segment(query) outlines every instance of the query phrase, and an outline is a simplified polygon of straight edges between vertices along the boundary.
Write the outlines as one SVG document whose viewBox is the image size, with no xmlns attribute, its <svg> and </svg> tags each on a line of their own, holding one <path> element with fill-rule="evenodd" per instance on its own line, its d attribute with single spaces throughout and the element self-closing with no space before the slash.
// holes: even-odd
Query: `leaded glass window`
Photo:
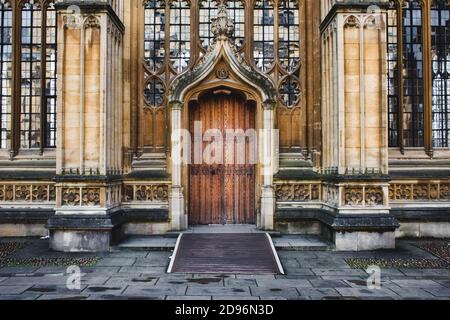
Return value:
<svg viewBox="0 0 450 320">
<path fill-rule="evenodd" d="M 399 86 L 398 49 L 398 37 L 397 8 L 395 3 L 391 1 L 388 13 L 388 25 L 387 29 L 388 33 L 387 44 L 388 51 L 387 56 L 387 85 L 389 129 L 389 147 L 398 147 L 399 137 Z"/>
<path fill-rule="evenodd" d="M 237 0 L 233 1 L 230 0 L 226 2 L 226 4 L 229 12 L 229 16 L 234 20 L 235 30 L 233 35 L 233 39 L 234 43 L 238 49 L 242 48 L 244 44 L 245 40 L 245 11 L 244 6 L 242 1 Z"/>
<path fill-rule="evenodd" d="M 405 1 L 403 11 L 403 94 L 404 98 L 403 102 L 404 122 L 404 147 L 422 147 L 424 144 L 424 116 L 423 81 L 424 74 L 423 71 L 423 62 L 422 45 L 423 41 L 422 36 L 422 9 L 419 1 Z"/>
<path fill-rule="evenodd" d="M 46 112 L 46 147 L 56 147 L 56 120 L 57 78 L 57 28 L 56 11 L 53 3 L 50 3 L 47 8 L 46 13 L 46 63 L 45 88 Z"/>
<path fill-rule="evenodd" d="M 217 16 L 217 0 L 205 0 L 200 2 L 199 17 L 199 36 L 202 47 L 206 49 L 212 44 L 213 36 L 211 29 L 211 19 Z"/>
<path fill-rule="evenodd" d="M 431 55 L 432 63 L 432 109 L 433 119 L 432 123 L 433 147 L 440 148 L 450 147 L 450 55 L 450 7 L 446 1 L 434 1 L 431 11 L 431 23 L 432 51 Z"/>
<path fill-rule="evenodd" d="M 274 8 L 272 3 L 267 0 L 257 0 L 254 6 L 254 15 L 253 28 L 254 32 L 253 51 L 253 57 L 257 68 L 264 72 L 269 72 L 273 66 L 275 58 L 274 26 Z"/>
<path fill-rule="evenodd" d="M 279 60 L 282 67 L 286 72 L 292 73 L 298 70 L 300 63 L 300 41 L 299 18 L 299 13 L 298 2 L 295 0 L 281 0 L 279 3 L 279 11 L 278 32 L 279 30 L 278 44 Z"/>
<path fill-rule="evenodd" d="M 165 23 L 166 19 L 165 14 L 165 5 L 163 1 L 157 0 L 148 0 L 144 6 L 144 60 L 151 71 L 156 72 L 162 68 L 165 60 Z"/>
<path fill-rule="evenodd" d="M 0 3 L 0 27 L 1 31 L 0 36 L 0 71 L 1 75 L 0 84 L 1 103 L 0 116 L 0 148 L 9 148 L 11 139 L 10 135 L 11 133 L 11 118 L 12 96 L 12 65 L 13 53 L 12 30 L 12 10 L 9 3 Z"/>
<path fill-rule="evenodd" d="M 25 2 L 21 9 L 21 106 L 21 125 L 20 134 L 21 148 L 40 148 L 42 143 L 41 138 L 41 101 L 42 49 L 42 32 L 41 27 L 42 11 L 39 3 Z"/>
<path fill-rule="evenodd" d="M 191 45 L 190 40 L 190 3 L 184 0 L 175 0 L 171 2 L 170 11 L 170 59 L 172 68 L 177 74 L 187 69 L 190 61 Z"/>
</svg>

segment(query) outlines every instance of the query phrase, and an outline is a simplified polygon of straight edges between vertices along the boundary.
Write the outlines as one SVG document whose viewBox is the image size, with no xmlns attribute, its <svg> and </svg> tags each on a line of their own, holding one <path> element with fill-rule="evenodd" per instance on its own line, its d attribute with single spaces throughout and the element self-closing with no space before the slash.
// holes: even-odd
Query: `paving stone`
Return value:
<svg viewBox="0 0 450 320">
<path fill-rule="evenodd" d="M 257 298 L 261 299 L 259 300 L 266 301 L 272 301 L 281 300 L 285 301 L 283 300 L 288 300 L 288 298 L 281 296 L 262 296 Z"/>
<path fill-rule="evenodd" d="M 407 280 L 392 280 L 392 282 L 393 282 L 401 287 L 414 288 L 444 288 L 442 285 L 432 280 L 414 280 L 411 279 Z"/>
<path fill-rule="evenodd" d="M 351 280 L 344 280 L 344 281 L 349 287 L 360 288 L 368 288 L 368 286 L 367 279 L 355 280 L 349 279 Z M 398 284 L 394 283 L 389 280 L 381 280 L 381 282 L 380 284 L 382 288 L 400 288 L 400 286 Z"/>
<path fill-rule="evenodd" d="M 299 276 L 314 275 L 314 274 L 311 269 L 302 268 L 298 268 L 296 269 L 291 269 L 285 270 L 286 274 L 286 275 L 295 276 Z M 278 278 L 278 275 L 275 277 Z"/>
<path fill-rule="evenodd" d="M 80 285 L 80 289 L 70 290 L 67 286 L 55 285 L 34 285 L 26 290 L 26 292 L 39 294 L 46 295 L 60 294 L 77 295 L 81 294 L 81 292 L 88 286 L 84 285 Z"/>
<path fill-rule="evenodd" d="M 134 266 L 153 267 L 168 267 L 170 261 L 167 259 L 162 259 L 144 258 L 137 258 L 135 263 Z"/>
<path fill-rule="evenodd" d="M 436 280 L 436 282 L 444 286 L 445 287 L 450 288 L 450 280 Z"/>
<path fill-rule="evenodd" d="M 7 277 L 0 277 L 0 283 L 10 278 Z"/>
<path fill-rule="evenodd" d="M 0 269 L 0 274 L 2 275 L 6 274 L 7 275 L 25 275 L 32 274 L 39 268 L 37 267 L 4 267 Z"/>
<path fill-rule="evenodd" d="M 212 300 L 227 301 L 231 300 L 234 301 L 255 301 L 260 300 L 260 297 L 248 296 L 244 296 L 240 297 L 236 296 L 235 297 L 227 296 L 212 296 Z"/>
<path fill-rule="evenodd" d="M 349 265 L 342 259 L 328 259 L 328 260 L 324 258 L 325 259 L 307 260 L 301 260 L 300 263 L 301 268 L 306 268 L 325 269 L 351 269 Z"/>
<path fill-rule="evenodd" d="M 315 279 L 311 279 L 313 280 L 309 280 L 313 287 L 318 288 L 327 288 L 344 287 L 348 287 L 349 285 L 345 282 L 342 280 L 331 280 Z"/>
<path fill-rule="evenodd" d="M 410 276 L 421 277 L 442 278 L 450 279 L 450 269 L 402 269 L 404 268 L 400 269 L 405 275 Z"/>
<path fill-rule="evenodd" d="M 68 267 L 42 267 L 33 272 L 36 274 L 58 274 L 65 275 L 67 271 Z"/>
<path fill-rule="evenodd" d="M 418 298 L 423 299 L 431 299 L 435 297 L 431 294 L 422 289 L 418 288 L 389 288 L 393 291 L 401 297 L 401 298 L 406 299 Z"/>
<path fill-rule="evenodd" d="M 236 275 L 224 274 L 210 274 L 207 273 L 203 274 L 192 274 L 192 277 L 195 278 L 216 278 L 231 279 L 236 279 Z M 172 275 L 176 275 L 178 274 L 174 274 Z"/>
<path fill-rule="evenodd" d="M 94 267 L 81 267 L 81 271 L 84 273 L 92 273 L 106 275 L 113 275 L 118 273 L 120 269 L 120 267 L 118 266 L 110 266 L 108 267 L 96 266 Z"/>
<path fill-rule="evenodd" d="M 159 274 L 164 273 L 166 272 L 166 268 L 162 267 L 148 267 L 128 266 L 124 266 L 120 268 L 119 273 L 125 273 L 144 274 Z"/>
<path fill-rule="evenodd" d="M 425 290 L 433 295 L 433 296 L 438 297 L 442 297 L 450 299 L 450 288 L 443 287 L 441 288 L 427 288 L 423 289 Z"/>
<path fill-rule="evenodd" d="M 144 258 L 148 256 L 149 252 L 147 251 L 117 251 L 119 252 L 114 252 L 105 254 L 105 257 L 110 258 Z"/>
<path fill-rule="evenodd" d="M 275 276 L 276 275 L 236 275 L 236 278 L 239 279 L 248 279 L 265 280 L 271 280 L 276 279 Z"/>
<path fill-rule="evenodd" d="M 103 286 L 96 285 L 92 285 L 94 286 L 89 286 L 82 292 L 90 295 L 95 294 L 100 294 L 104 295 L 107 294 L 120 295 L 129 286 L 111 286 L 101 285 Z"/>
<path fill-rule="evenodd" d="M 367 288 L 335 288 L 342 296 L 353 297 L 365 297 L 363 298 L 372 297 L 389 297 L 394 298 L 399 296 L 394 293 L 394 292 L 388 289 L 381 288 L 381 289 L 370 290 Z"/>
<path fill-rule="evenodd" d="M 113 267 L 117 266 L 118 267 L 131 266 L 135 263 L 136 259 L 134 258 L 103 258 L 98 262 L 96 266 L 99 267 L 103 266 L 106 267 L 113 266 Z"/>
<path fill-rule="evenodd" d="M 72 295 L 70 294 L 62 294 L 60 295 L 41 295 L 38 299 L 38 300 L 55 301 L 59 301 L 66 300 L 70 301 L 79 300 L 87 300 L 89 297 L 89 295 L 81 294 L 77 295 L 77 294 Z"/>
<path fill-rule="evenodd" d="M 185 285 L 189 286 L 212 287 L 222 287 L 224 286 L 224 282 L 223 278 L 218 278 L 207 277 L 203 278 L 192 278 L 184 279 L 180 278 L 178 279 L 174 279 L 160 278 L 157 283 L 156 286 L 160 286 Z"/>
<path fill-rule="evenodd" d="M 297 288 L 301 296 L 310 297 L 314 299 L 317 299 L 327 297 L 340 297 L 340 295 L 335 289 L 331 288 Z"/>
<path fill-rule="evenodd" d="M 320 276 L 319 279 L 328 280 L 362 280 L 366 281 L 367 279 L 367 275 L 363 276 L 354 276 L 342 275 L 338 275 L 336 276 Z"/>
<path fill-rule="evenodd" d="M 249 287 L 201 287 L 189 286 L 186 295 L 215 296 L 251 296 Z"/>
<path fill-rule="evenodd" d="M 255 279 L 225 279 L 225 286 L 230 287 L 228 286 L 235 287 L 242 287 L 257 286 L 257 283 Z"/>
<path fill-rule="evenodd" d="M 6 285 L 10 286 L 17 285 L 26 285 L 30 286 L 35 285 L 66 285 L 67 281 L 68 278 L 64 276 L 55 276 L 45 275 L 47 276 L 34 277 L 30 276 L 24 277 L 12 277 L 5 281 L 0 284 L 2 285 Z"/>
<path fill-rule="evenodd" d="M 281 296 L 289 299 L 290 298 L 295 298 L 299 297 L 299 295 L 298 291 L 294 288 L 290 287 L 291 288 L 281 287 L 252 287 L 250 288 L 252 295 L 253 296 L 257 296 L 262 297 L 267 296 Z"/>
<path fill-rule="evenodd" d="M 274 280 L 257 280 L 257 283 L 258 287 L 265 287 L 284 288 L 307 287 L 312 287 L 311 283 L 307 280 L 297 279 L 276 279 Z"/>
<path fill-rule="evenodd" d="M 0 295 L 0 301 L 30 301 L 38 299 L 41 296 L 38 294 L 31 294 L 23 293 L 25 294 L 15 295 Z"/>
<path fill-rule="evenodd" d="M 368 274 L 365 271 L 357 269 L 312 269 L 312 272 L 317 275 L 320 276 L 366 276 L 367 278 Z"/>
<path fill-rule="evenodd" d="M 140 301 L 145 300 L 164 300 L 166 296 L 162 295 L 147 295 L 149 294 L 143 295 L 110 295 L 106 294 L 104 295 L 92 295 L 86 300 L 92 300 L 96 301 L 103 300 L 111 301 L 112 300 L 123 301 L 136 300 Z"/>
<path fill-rule="evenodd" d="M 390 269 L 385 268 L 381 269 L 381 276 L 382 278 L 389 277 L 404 277 L 406 276 L 401 270 L 397 269 Z"/>
<path fill-rule="evenodd" d="M 185 295 L 187 287 L 185 286 L 177 286 L 167 287 L 159 286 L 161 287 L 156 287 L 152 285 L 137 285 L 135 286 L 131 286 L 127 287 L 123 294 L 129 296 L 168 296 Z M 209 294 L 204 294 L 207 295 Z"/>
<path fill-rule="evenodd" d="M 132 285 L 130 286 L 142 284 L 155 285 L 159 278 L 155 277 L 135 276 L 127 276 L 123 277 L 117 276 L 112 276 L 105 284 L 105 285 L 110 286 L 117 286 Z"/>
<path fill-rule="evenodd" d="M 0 288 L 0 295 L 17 295 L 22 293 L 26 291 L 32 285 L 1 285 Z"/>
<path fill-rule="evenodd" d="M 177 301 L 186 300 L 212 300 L 212 297 L 210 296 L 168 296 L 167 295 L 166 300 L 179 300 Z"/>
</svg>

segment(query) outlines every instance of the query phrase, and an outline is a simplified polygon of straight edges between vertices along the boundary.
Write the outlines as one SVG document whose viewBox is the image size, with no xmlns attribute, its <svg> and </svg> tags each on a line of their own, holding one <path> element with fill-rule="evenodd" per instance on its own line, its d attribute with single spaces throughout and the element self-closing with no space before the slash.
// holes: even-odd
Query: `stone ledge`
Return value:
<svg viewBox="0 0 450 320">
<path fill-rule="evenodd" d="M 54 209 L 0 209 L 0 224 L 8 224 L 12 223 L 17 224 L 46 224 L 49 218 L 51 218 L 54 214 Z"/>
<path fill-rule="evenodd" d="M 392 208 L 391 213 L 401 222 L 450 222 L 450 208 Z"/>
<path fill-rule="evenodd" d="M 126 222 L 166 222 L 170 221 L 169 216 L 169 209 L 122 209 L 123 214 L 125 218 Z"/>
<path fill-rule="evenodd" d="M 338 214 L 338 213 L 321 209 L 310 209 L 297 208 L 293 209 L 278 209 L 275 216 L 275 221 L 289 221 L 312 220 L 318 220 L 334 231 L 374 231 L 378 232 L 385 231 L 395 231 L 400 225 L 395 217 L 383 214 L 351 215 Z"/>
</svg>

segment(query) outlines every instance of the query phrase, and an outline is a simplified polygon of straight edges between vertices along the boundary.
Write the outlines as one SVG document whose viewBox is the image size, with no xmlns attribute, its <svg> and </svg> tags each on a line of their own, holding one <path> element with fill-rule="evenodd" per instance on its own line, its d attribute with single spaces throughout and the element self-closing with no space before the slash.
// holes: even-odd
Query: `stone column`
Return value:
<svg viewBox="0 0 450 320">
<path fill-rule="evenodd" d="M 322 100 L 323 117 L 327 124 L 323 127 L 324 169 L 327 178 L 324 200 L 332 210 L 331 237 L 335 242 L 336 250 L 368 250 L 384 248 L 393 248 L 395 244 L 395 230 L 398 226 L 398 222 L 390 213 L 388 193 L 389 184 L 388 167 L 386 72 L 386 1 L 364 1 L 355 5 L 355 1 L 337 1 L 326 0 L 329 11 L 324 12 L 322 27 L 322 62 L 324 90 Z"/>
<path fill-rule="evenodd" d="M 122 86 L 117 82 L 121 81 L 122 37 L 124 26 L 107 1 L 92 1 L 84 3 L 77 1 L 62 1 L 57 4 L 58 20 L 58 135 L 55 215 L 47 222 L 51 237 L 50 244 L 52 249 L 60 251 L 108 251 L 114 239 L 120 222 L 122 156 L 121 134 L 118 123 L 122 117 L 122 93 L 117 88 Z"/>
<path fill-rule="evenodd" d="M 262 180 L 261 183 L 261 216 L 260 227 L 265 230 L 274 230 L 274 223 L 275 203 L 276 203 L 274 187 L 274 176 L 277 166 L 275 153 L 277 135 L 274 128 L 274 113 L 275 103 L 271 101 L 263 102 L 262 110 L 263 108 L 263 128 L 260 137 L 260 159 Z"/>
<path fill-rule="evenodd" d="M 171 221 L 171 225 L 172 231 L 180 231 L 186 229 L 188 225 L 186 212 L 185 211 L 185 204 L 184 191 L 182 185 L 182 170 L 184 165 L 187 165 L 187 158 L 190 154 L 189 149 L 189 137 L 185 136 L 185 131 L 182 130 L 182 111 L 183 103 L 178 101 L 174 101 L 169 104 L 171 115 L 171 143 L 172 145 L 171 160 L 172 185 L 169 197 L 169 206 Z"/>
</svg>

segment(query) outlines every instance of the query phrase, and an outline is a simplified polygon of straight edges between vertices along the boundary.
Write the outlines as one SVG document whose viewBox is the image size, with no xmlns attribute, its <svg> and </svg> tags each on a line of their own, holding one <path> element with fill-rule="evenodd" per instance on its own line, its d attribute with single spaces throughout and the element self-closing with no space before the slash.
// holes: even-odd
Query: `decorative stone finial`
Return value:
<svg viewBox="0 0 450 320">
<path fill-rule="evenodd" d="M 212 23 L 212 27 L 211 27 L 213 35 L 215 40 L 229 38 L 231 38 L 235 30 L 234 19 L 230 18 L 229 17 L 228 9 L 224 3 L 218 4 L 218 11 L 217 18 L 211 18 Z"/>
</svg>

